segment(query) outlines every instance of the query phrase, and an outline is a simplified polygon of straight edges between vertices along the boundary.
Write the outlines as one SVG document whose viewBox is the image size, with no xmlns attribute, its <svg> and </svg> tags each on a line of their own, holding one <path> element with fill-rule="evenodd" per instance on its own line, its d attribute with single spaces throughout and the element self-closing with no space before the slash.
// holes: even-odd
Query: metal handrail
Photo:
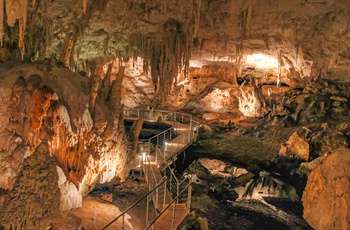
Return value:
<svg viewBox="0 0 350 230">
<path fill-rule="evenodd" d="M 166 168 L 170 173 L 170 177 L 168 177 L 169 179 L 169 188 L 174 188 L 175 186 L 176 191 L 175 195 L 178 195 L 179 191 L 179 187 L 181 183 L 180 184 L 177 178 L 174 173 L 166 162 L 164 157 L 159 147 L 157 145 L 156 150 L 161 156 L 163 160 L 162 164 L 163 163 L 164 163 Z M 170 189 L 171 194 L 173 193 L 172 189 Z M 175 180 L 173 183 L 173 179 Z"/>
<path fill-rule="evenodd" d="M 167 163 L 165 156 L 166 139 L 171 140 L 177 136 L 175 135 L 180 133 L 180 127 L 179 123 L 189 124 L 190 128 L 187 134 L 181 136 L 181 142 L 177 145 L 176 152 L 187 146 L 194 138 L 194 132 L 198 132 L 199 122 L 192 120 L 192 115 L 179 112 L 174 112 L 163 110 L 151 110 L 143 111 L 140 109 L 135 110 L 124 110 L 124 115 L 132 112 L 136 113 L 136 118 L 140 118 L 140 115 L 147 119 L 147 118 L 156 121 L 155 114 L 159 114 L 165 120 L 169 120 L 173 122 L 171 127 L 156 135 L 148 139 L 147 152 L 151 155 L 153 145 L 155 145 L 156 163 L 160 160 L 161 164 L 165 164 L 170 176 L 165 175 L 159 183 L 153 188 L 151 188 L 153 184 L 148 178 L 146 178 L 149 182 L 150 190 L 143 198 L 147 198 L 147 205 L 146 224 L 148 221 L 148 195 L 155 191 L 156 191 L 154 202 L 155 207 L 158 208 L 159 195 L 158 190 L 164 182 L 164 178 L 166 178 L 170 181 L 169 184 L 170 194 L 175 197 L 166 208 L 163 207 L 160 213 L 146 228 L 146 229 L 156 222 L 156 221 L 174 202 L 178 203 L 179 197 L 191 184 L 191 180 L 189 180 L 189 184 L 180 192 L 180 187 L 187 178 L 179 182 L 176 176 Z M 124 229 L 124 214 L 138 203 L 136 203 L 124 212 L 103 229 L 107 227 L 123 215 L 123 223 L 122 229 Z M 151 169 L 154 181 L 157 181 L 156 177 L 147 155 L 146 158 L 148 164 Z M 190 210 L 191 189 L 188 190 L 187 206 Z M 174 227 L 175 207 L 174 205 L 172 225 L 172 230 Z M 164 204 L 165 206 L 166 190 L 167 187 L 165 183 L 164 192 Z M 148 172 L 144 174 L 148 176 Z M 142 161 L 142 165 L 144 165 Z"/>
<path fill-rule="evenodd" d="M 188 192 L 189 196 L 191 195 L 191 191 L 190 193 L 191 187 L 191 180 L 189 180 L 189 184 L 174 198 L 173 199 L 159 214 L 154 220 L 147 225 L 145 229 L 149 229 L 151 226 L 155 224 L 155 223 L 164 212 L 177 200 L 178 200 L 179 196 L 183 194 L 188 188 Z M 172 228 L 170 229 L 174 229 L 174 223 L 175 215 L 174 217 L 176 207 L 174 204 L 173 214 L 173 218 Z M 187 203 L 188 208 L 189 210 L 189 206 Z M 190 197 L 188 198 L 190 199 Z"/>
<path fill-rule="evenodd" d="M 160 113 L 163 118 L 164 116 L 164 114 L 172 114 L 177 118 L 172 121 L 181 121 L 181 123 L 185 123 L 185 118 L 188 118 L 188 122 L 189 124 L 192 119 L 192 115 L 176 111 L 158 110 L 138 109 L 124 109 L 124 117 L 131 117 L 140 118 L 140 115 L 143 114 L 143 118 L 154 120 L 155 120 L 154 114 Z M 133 114 L 135 114 L 133 117 L 132 113 L 133 111 L 134 112 Z M 146 117 L 144 117 L 148 115 L 150 116 Z"/>
<path fill-rule="evenodd" d="M 155 175 L 155 173 L 152 167 L 151 168 L 151 163 L 147 155 L 146 156 L 146 164 L 148 167 L 146 165 L 145 170 L 146 169 L 145 175 L 149 185 L 149 190 L 152 189 L 153 185 L 155 185 L 154 187 L 158 186 L 157 185 L 157 179 Z M 151 195 L 155 208 L 158 208 L 159 206 L 159 200 L 160 202 L 159 195 L 160 197 L 159 192 L 157 187 L 155 194 Z M 151 169 L 151 176 L 154 178 L 148 178 L 148 175 L 147 170 Z M 166 196 L 166 190 L 164 190 L 164 200 Z M 147 211 L 146 219 L 148 222 L 148 212 L 149 211 Z M 148 210 L 148 202 L 147 203 L 147 210 Z M 164 202 L 163 204 L 165 204 L 165 199 Z M 145 163 L 142 164 L 145 165 Z M 166 189 L 166 186 L 165 187 Z"/>
<path fill-rule="evenodd" d="M 151 190 L 146 194 L 140 198 L 140 199 L 135 202 L 124 211 L 118 216 L 105 226 L 101 229 L 104 230 L 106 229 L 121 217 L 123 216 L 123 219 L 125 214 L 139 203 L 146 198 L 152 193 L 159 187 L 167 181 L 167 177 L 163 177 L 161 181 L 158 184 L 158 185 Z M 124 220 L 123 223 L 122 229 L 124 229 Z"/>
</svg>

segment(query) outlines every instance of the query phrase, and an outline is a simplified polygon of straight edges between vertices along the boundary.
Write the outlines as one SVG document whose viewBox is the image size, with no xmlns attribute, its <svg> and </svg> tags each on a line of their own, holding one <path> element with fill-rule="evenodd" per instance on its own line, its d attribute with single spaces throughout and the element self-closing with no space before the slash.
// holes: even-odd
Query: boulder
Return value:
<svg viewBox="0 0 350 230">
<path fill-rule="evenodd" d="M 340 148 L 324 160 L 324 162 L 318 166 L 309 174 L 307 183 L 302 198 L 304 209 L 303 216 L 312 227 L 316 229 L 350 229 L 350 183 L 349 179 L 350 171 L 350 148 Z"/>
<path fill-rule="evenodd" d="M 290 137 L 288 141 L 281 146 L 279 153 L 281 156 L 285 156 L 293 158 L 301 159 L 308 162 L 310 150 L 310 147 L 307 141 L 305 141 L 302 137 L 301 138 L 297 132 L 294 132 Z"/>
</svg>

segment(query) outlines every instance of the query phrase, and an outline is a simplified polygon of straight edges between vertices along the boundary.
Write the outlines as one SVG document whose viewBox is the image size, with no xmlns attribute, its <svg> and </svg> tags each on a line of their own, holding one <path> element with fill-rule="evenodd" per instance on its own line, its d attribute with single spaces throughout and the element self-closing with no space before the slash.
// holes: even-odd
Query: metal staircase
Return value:
<svg viewBox="0 0 350 230">
<path fill-rule="evenodd" d="M 139 155 L 135 160 L 135 162 L 141 161 L 138 167 L 141 167 L 146 179 L 150 191 L 102 229 L 112 229 L 113 224 L 119 221 L 118 227 L 114 227 L 113 229 L 125 229 L 124 220 L 126 213 L 132 209 L 143 200 L 147 199 L 146 218 L 146 225 L 145 229 L 177 229 L 187 216 L 190 210 L 191 196 L 191 181 L 188 177 L 179 182 L 173 171 L 169 166 L 176 160 L 178 154 L 185 150 L 197 137 L 198 122 L 192 120 L 192 116 L 184 113 L 166 111 L 164 110 L 129 110 L 124 113 L 124 119 L 138 119 L 142 114 L 144 119 L 153 122 L 159 122 L 160 120 L 164 123 L 171 125 L 171 127 L 155 136 L 142 143 L 142 147 Z M 150 220 L 150 202 L 151 200 L 156 211 L 156 217 Z"/>
</svg>

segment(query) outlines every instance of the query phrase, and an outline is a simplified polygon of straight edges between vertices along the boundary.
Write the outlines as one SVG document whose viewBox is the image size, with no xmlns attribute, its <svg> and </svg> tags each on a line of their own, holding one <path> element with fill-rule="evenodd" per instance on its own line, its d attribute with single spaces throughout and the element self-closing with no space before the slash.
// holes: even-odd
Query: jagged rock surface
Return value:
<svg viewBox="0 0 350 230">
<path fill-rule="evenodd" d="M 325 159 L 323 163 L 317 167 L 309 174 L 307 184 L 302 197 L 304 212 L 303 216 L 312 227 L 316 229 L 349 229 L 349 224 L 350 186 L 349 176 L 350 172 L 350 149 L 346 148 L 341 148 Z"/>
</svg>

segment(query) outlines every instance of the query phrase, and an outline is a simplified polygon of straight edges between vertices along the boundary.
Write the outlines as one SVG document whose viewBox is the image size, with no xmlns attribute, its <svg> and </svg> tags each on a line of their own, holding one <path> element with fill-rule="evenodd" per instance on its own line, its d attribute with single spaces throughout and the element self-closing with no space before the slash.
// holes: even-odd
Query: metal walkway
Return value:
<svg viewBox="0 0 350 230">
<path fill-rule="evenodd" d="M 176 160 L 177 156 L 196 140 L 199 123 L 193 120 L 191 115 L 183 113 L 160 110 L 133 110 L 124 111 L 124 119 L 133 120 L 139 119 L 142 115 L 145 121 L 154 122 L 161 122 L 170 125 L 168 129 L 139 144 L 140 153 L 135 159 L 135 165 L 142 168 L 149 187 L 149 191 L 146 195 L 136 202 L 111 222 L 103 229 L 125 229 L 124 222 L 124 217 L 126 213 L 143 200 L 147 198 L 146 222 L 145 229 L 177 229 L 187 216 L 190 210 L 191 194 L 191 182 L 189 178 L 179 181 L 176 177 L 173 171 L 169 166 Z M 156 211 L 156 217 L 150 220 L 150 209 L 149 204 L 151 200 Z M 118 228 L 113 224 L 119 220 Z"/>
</svg>

